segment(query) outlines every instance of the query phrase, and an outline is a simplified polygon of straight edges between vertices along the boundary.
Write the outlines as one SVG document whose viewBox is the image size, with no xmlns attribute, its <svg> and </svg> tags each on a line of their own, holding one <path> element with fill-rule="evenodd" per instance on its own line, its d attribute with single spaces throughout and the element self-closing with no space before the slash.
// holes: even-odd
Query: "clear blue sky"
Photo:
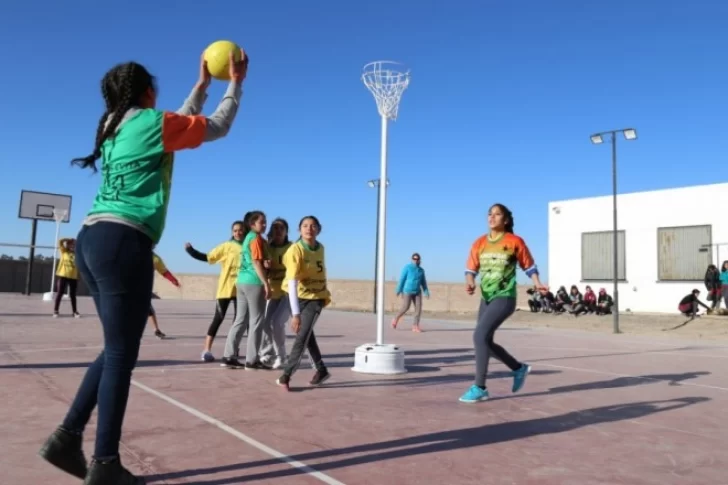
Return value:
<svg viewBox="0 0 728 485">
<path fill-rule="evenodd" d="M 209 8 L 198 1 L 56 2 L 10 2 L 0 10 L 0 52 L 4 69 L 0 78 L 4 115 L 0 120 L 0 242 L 28 242 L 31 222 L 16 219 L 20 189 L 72 194 L 72 222 L 63 226 L 62 235 L 75 236 L 99 184 L 99 177 L 68 165 L 71 158 L 90 153 L 102 104 L 98 83 L 106 70 L 118 62 L 132 59 L 142 62 L 159 78 L 161 108 L 176 109 L 196 80 L 199 55 L 211 41 L 231 38 L 250 52 L 251 62 L 242 108 L 228 139 L 178 155 L 168 225 L 158 250 L 174 272 L 217 271 L 189 258 L 182 249 L 187 240 L 203 251 L 228 238 L 230 222 L 252 209 L 262 208 L 270 218 L 283 215 L 294 227 L 301 216 L 312 213 L 321 219 L 331 277 L 372 278 L 376 197 L 365 181 L 378 176 L 380 127 L 373 98 L 360 81 L 361 66 L 374 59 L 394 59 L 410 65 L 413 79 L 401 102 L 400 118 L 390 129 L 390 175 L 387 276 L 394 277 L 413 251 L 421 252 L 430 281 L 459 280 L 471 242 L 485 231 L 485 215 L 490 204 L 500 200 L 515 212 L 516 230 L 527 240 L 543 271 L 547 272 L 547 201 L 611 193 L 609 146 L 592 147 L 588 137 L 594 131 L 631 126 L 638 129 L 640 140 L 620 145 L 620 191 L 633 191 L 725 181 L 728 122 L 727 3 L 716 0 L 587 2 L 582 0 L 466 1 L 419 0 L 210 2 Z M 41 223 L 38 243 L 53 244 L 53 223 Z M 212 112 L 224 86 L 220 82 L 212 87 L 206 110 Z"/>
</svg>

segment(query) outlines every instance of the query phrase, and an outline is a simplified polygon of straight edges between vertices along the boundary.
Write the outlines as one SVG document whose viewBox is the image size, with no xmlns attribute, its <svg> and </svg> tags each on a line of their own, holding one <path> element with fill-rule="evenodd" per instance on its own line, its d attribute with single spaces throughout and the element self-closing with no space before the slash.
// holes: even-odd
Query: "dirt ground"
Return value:
<svg viewBox="0 0 728 485">
<path fill-rule="evenodd" d="M 683 323 L 688 319 L 680 315 L 662 314 L 638 314 L 626 313 L 620 315 L 619 323 L 621 332 L 625 334 L 642 335 L 658 335 L 662 337 L 674 337 L 682 339 L 728 340 L 728 316 L 708 315 L 701 316 L 679 328 L 671 329 Z M 572 329 L 608 333 L 613 333 L 613 319 L 611 315 L 605 316 L 586 315 L 577 317 L 563 314 L 558 315 L 535 313 L 519 310 L 509 318 L 505 326 Z M 447 313 L 426 313 L 422 316 L 446 320 L 474 321 L 475 315 L 470 314 L 462 315 Z"/>
</svg>

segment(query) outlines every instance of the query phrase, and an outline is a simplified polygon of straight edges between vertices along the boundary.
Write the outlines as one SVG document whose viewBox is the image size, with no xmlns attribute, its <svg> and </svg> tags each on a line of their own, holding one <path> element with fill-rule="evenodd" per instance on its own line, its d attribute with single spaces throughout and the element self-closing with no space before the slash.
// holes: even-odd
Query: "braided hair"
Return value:
<svg viewBox="0 0 728 485">
<path fill-rule="evenodd" d="M 85 157 L 73 159 L 71 163 L 82 168 L 91 168 L 95 173 L 97 169 L 95 161 L 102 156 L 101 148 L 106 140 L 114 135 L 121 121 L 128 110 L 134 107 L 141 107 L 140 103 L 143 97 L 150 90 L 155 91 L 153 76 L 149 73 L 145 67 L 135 62 L 118 64 L 105 74 L 101 82 L 101 90 L 105 105 L 105 111 L 100 118 L 96 134 L 94 148 L 91 154 Z"/>
<path fill-rule="evenodd" d="M 504 229 L 506 233 L 514 233 L 514 218 L 512 212 L 504 205 L 499 203 L 495 203 L 490 209 L 497 208 L 502 212 L 504 220 Z"/>
</svg>

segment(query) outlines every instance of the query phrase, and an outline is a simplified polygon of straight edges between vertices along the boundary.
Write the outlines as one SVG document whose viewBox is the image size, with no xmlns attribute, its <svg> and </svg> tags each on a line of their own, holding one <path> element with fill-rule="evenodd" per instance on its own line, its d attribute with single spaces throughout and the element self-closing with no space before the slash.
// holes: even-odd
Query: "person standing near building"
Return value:
<svg viewBox="0 0 728 485">
<path fill-rule="evenodd" d="M 425 297 L 429 299 L 429 290 L 427 284 L 424 270 L 421 266 L 421 256 L 417 253 L 413 253 L 411 262 L 403 268 L 401 274 L 396 290 L 396 295 L 402 297 L 402 305 L 399 312 L 392 322 L 392 328 L 396 329 L 400 319 L 406 314 L 413 302 L 415 306 L 415 312 L 412 330 L 414 332 L 421 332 L 420 325 L 420 321 L 422 309 L 422 300 L 423 292 Z"/>
<path fill-rule="evenodd" d="M 719 277 L 719 281 L 721 285 L 721 293 L 723 297 L 725 306 L 728 310 L 728 260 L 723 262 L 720 273 Z"/>
<path fill-rule="evenodd" d="M 704 283 L 708 293 L 707 299 L 712 302 L 711 307 L 712 310 L 716 310 L 720 305 L 720 301 L 722 294 L 722 287 L 721 276 L 716 265 L 710 264 L 707 268 L 704 279 Z"/>
</svg>

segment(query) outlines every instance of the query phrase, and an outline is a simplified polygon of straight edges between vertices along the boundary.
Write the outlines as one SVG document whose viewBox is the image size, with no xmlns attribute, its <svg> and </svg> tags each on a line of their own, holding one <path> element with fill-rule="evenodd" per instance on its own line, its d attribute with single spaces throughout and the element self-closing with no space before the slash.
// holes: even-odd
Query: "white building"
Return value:
<svg viewBox="0 0 728 485">
<path fill-rule="evenodd" d="M 707 304 L 707 293 L 703 281 L 707 266 L 712 262 L 720 268 L 723 260 L 728 260 L 728 220 L 725 209 L 728 205 L 728 183 L 725 183 L 618 195 L 618 263 L 620 311 L 676 313 L 679 300 L 696 288 L 701 290 L 700 299 Z M 554 288 L 576 284 L 583 293 L 585 286 L 590 285 L 596 292 L 602 287 L 613 294 L 613 202 L 611 196 L 549 202 L 549 287 Z"/>
</svg>

